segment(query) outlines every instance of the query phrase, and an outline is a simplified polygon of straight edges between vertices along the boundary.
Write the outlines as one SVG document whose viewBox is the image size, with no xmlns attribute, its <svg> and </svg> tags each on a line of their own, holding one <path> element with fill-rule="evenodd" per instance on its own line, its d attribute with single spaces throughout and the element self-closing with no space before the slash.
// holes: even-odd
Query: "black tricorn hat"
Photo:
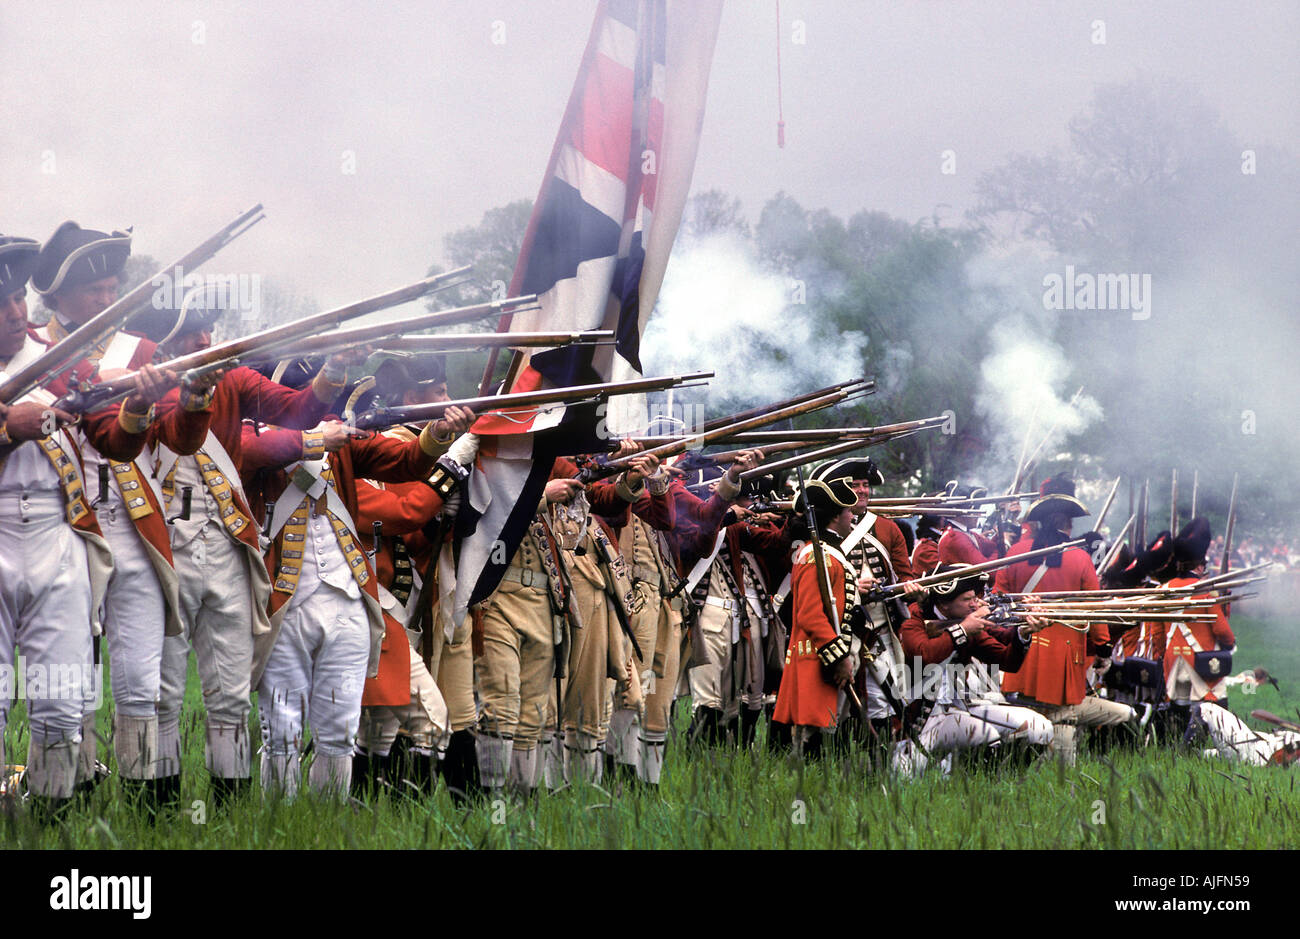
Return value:
<svg viewBox="0 0 1300 939">
<path fill-rule="evenodd" d="M 179 306 L 165 305 L 146 309 L 134 315 L 127 323 L 126 330 L 140 334 L 160 345 L 182 335 L 210 330 L 225 310 L 216 304 L 214 298 L 208 296 L 202 285 L 186 291 Z M 208 299 L 214 301 L 211 305 L 207 304 Z"/>
<path fill-rule="evenodd" d="M 797 496 L 794 503 L 795 510 L 801 513 L 805 512 L 805 494 L 815 513 L 821 514 L 837 512 L 845 508 L 853 508 L 857 502 L 857 497 L 849 483 L 849 477 L 838 476 L 828 480 L 818 479 L 807 479 L 804 491 Z"/>
<path fill-rule="evenodd" d="M 919 518 L 916 529 L 917 536 L 921 538 L 938 538 L 943 525 L 943 521 L 942 517 L 929 514 L 922 514 Z"/>
<path fill-rule="evenodd" d="M 880 471 L 871 459 L 863 457 L 855 457 L 829 461 L 814 469 L 810 475 L 809 480 L 826 480 L 842 478 L 867 480 L 871 486 L 883 485 L 884 479 Z"/>
<path fill-rule="evenodd" d="M 979 572 L 930 586 L 929 591 L 922 605 L 927 614 L 933 614 L 935 603 L 951 601 L 971 589 L 981 596 L 989 579 L 986 572 Z M 933 574 L 942 574 L 959 571 L 970 566 L 962 564 L 939 564 Z"/>
<path fill-rule="evenodd" d="M 1041 522 L 1051 515 L 1065 514 L 1072 518 L 1081 517 L 1089 515 L 1088 509 L 1076 498 L 1071 494 L 1061 494 L 1054 493 L 1043 495 L 1034 501 L 1022 517 L 1021 522 Z"/>
<path fill-rule="evenodd" d="M 38 263 L 40 252 L 40 243 L 33 239 L 10 236 L 0 236 L 0 299 L 5 298 L 25 287 Z"/>
<path fill-rule="evenodd" d="M 776 486 L 776 477 L 770 474 L 753 477 L 743 480 L 739 498 L 745 498 L 754 499 L 773 491 Z"/>
<path fill-rule="evenodd" d="M 1192 519 L 1182 528 L 1173 542 L 1173 553 L 1175 561 L 1184 569 L 1195 568 L 1204 562 L 1212 537 L 1209 521 L 1200 515 Z"/>
<path fill-rule="evenodd" d="M 116 231 L 109 233 L 81 228 L 76 222 L 68 221 L 60 226 L 42 247 L 36 268 L 31 277 L 32 286 L 44 297 L 66 287 L 89 284 L 121 273 L 131 252 L 131 236 L 128 232 Z"/>
<path fill-rule="evenodd" d="M 299 358 L 282 360 L 278 363 L 259 366 L 255 370 L 271 380 L 292 389 L 297 390 L 309 384 L 319 370 L 319 360 Z"/>
</svg>

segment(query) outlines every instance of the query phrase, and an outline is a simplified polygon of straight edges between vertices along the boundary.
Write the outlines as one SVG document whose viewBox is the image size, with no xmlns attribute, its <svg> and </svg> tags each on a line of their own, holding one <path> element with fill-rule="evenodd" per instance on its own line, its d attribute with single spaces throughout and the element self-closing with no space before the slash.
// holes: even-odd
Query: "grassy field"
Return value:
<svg viewBox="0 0 1300 939">
<path fill-rule="evenodd" d="M 27 848 L 928 848 L 1291 848 L 1300 825 L 1300 792 L 1295 771 L 1249 767 L 1154 748 L 1082 754 L 1075 769 L 1044 762 L 1025 769 L 958 766 L 947 780 L 932 771 L 919 781 L 901 782 L 871 771 L 864 751 L 806 766 L 764 750 L 688 752 L 680 735 L 671 740 L 663 786 L 657 793 L 616 782 L 606 788 L 581 786 L 525 804 L 503 801 L 458 809 L 443 788 L 423 804 L 382 795 L 371 804 L 321 802 L 306 794 L 295 803 L 264 802 L 255 789 L 222 813 L 203 814 L 197 807 L 156 823 L 120 804 L 116 779 L 107 782 L 60 827 L 42 828 L 23 815 L 0 820 L 0 846 Z M 1233 670 L 1263 664 L 1281 681 L 1281 693 L 1267 686 L 1254 695 L 1235 694 L 1233 709 L 1244 714 L 1257 707 L 1295 718 L 1300 701 L 1300 660 L 1296 627 L 1289 622 L 1236 615 L 1233 620 L 1240 644 Z M 186 745 L 184 804 L 203 799 L 202 726 L 189 716 L 182 730 Z M 25 721 L 16 713 L 9 732 L 10 753 L 25 753 Z M 98 718 L 106 737 L 112 703 L 106 703 Z M 192 677 L 190 696 L 195 705 L 199 694 Z"/>
</svg>

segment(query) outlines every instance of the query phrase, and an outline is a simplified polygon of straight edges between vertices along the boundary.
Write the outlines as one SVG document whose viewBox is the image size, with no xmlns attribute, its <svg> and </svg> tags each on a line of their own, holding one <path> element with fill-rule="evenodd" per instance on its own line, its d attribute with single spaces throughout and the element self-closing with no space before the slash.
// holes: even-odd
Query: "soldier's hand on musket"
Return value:
<svg viewBox="0 0 1300 939">
<path fill-rule="evenodd" d="M 858 580 L 858 588 L 862 591 L 868 591 L 878 586 L 880 582 L 869 574 L 862 574 Z"/>
<path fill-rule="evenodd" d="M 846 655 L 837 662 L 831 671 L 831 679 L 837 688 L 842 688 L 852 680 L 853 674 L 853 664 L 850 656 Z"/>
<path fill-rule="evenodd" d="M 634 457 L 630 462 L 625 474 L 629 488 L 635 489 L 641 480 L 649 478 L 655 474 L 659 465 L 659 458 L 652 454 L 645 454 Z"/>
<path fill-rule="evenodd" d="M 69 424 L 75 422 L 75 417 L 67 412 L 60 409 L 51 408 L 36 402 L 29 401 L 11 405 L 0 417 L 6 435 L 15 442 L 43 439 L 58 425 Z"/>
<path fill-rule="evenodd" d="M 620 440 L 618 448 L 610 455 L 609 459 L 614 460 L 629 456 L 642 450 L 642 446 L 638 443 L 630 438 L 625 438 Z"/>
<path fill-rule="evenodd" d="M 466 432 L 472 425 L 476 418 L 472 409 L 453 406 L 446 409 L 444 416 L 435 422 L 433 428 L 433 433 L 436 439 L 444 441 Z"/>
<path fill-rule="evenodd" d="M 344 350 L 337 351 L 331 354 L 326 364 L 327 369 L 332 365 L 343 368 L 362 365 L 369 358 L 373 351 L 373 347 L 368 344 L 360 344 Z"/>
<path fill-rule="evenodd" d="M 761 449 L 744 450 L 736 456 L 727 472 L 729 480 L 734 484 L 739 484 L 741 474 L 758 466 L 762 458 Z"/>
<path fill-rule="evenodd" d="M 1037 615 L 1029 615 L 1025 617 L 1025 621 L 1021 628 L 1022 628 L 1026 635 L 1031 635 L 1040 631 L 1050 625 L 1050 620 Z"/>
<path fill-rule="evenodd" d="M 316 428 L 322 435 L 324 449 L 328 452 L 336 452 L 342 449 L 351 438 L 366 438 L 370 433 L 339 420 L 328 420 L 321 423 Z"/>
<path fill-rule="evenodd" d="M 583 489 L 583 484 L 575 478 L 563 478 L 548 481 L 544 490 L 546 501 L 552 504 L 567 504 L 577 493 Z"/>
<path fill-rule="evenodd" d="M 161 371 L 152 365 L 144 365 L 135 375 L 134 380 L 135 392 L 126 399 L 126 410 L 133 414 L 140 414 L 148 411 L 151 405 L 162 399 L 170 390 L 179 384 L 179 378 L 175 372 L 170 370 Z"/>
<path fill-rule="evenodd" d="M 977 634 L 994 625 L 991 621 L 985 618 L 989 612 L 989 607 L 985 604 L 981 603 L 974 611 L 962 620 L 961 626 L 968 636 Z"/>
<path fill-rule="evenodd" d="M 206 394 L 208 390 L 217 386 L 227 373 L 228 368 L 220 368 L 198 374 L 188 373 L 182 377 L 182 384 L 189 393 L 201 396 Z"/>
<path fill-rule="evenodd" d="M 903 598 L 907 603 L 918 602 L 928 594 L 929 588 L 922 586 L 915 581 L 908 581 L 903 584 Z"/>
</svg>

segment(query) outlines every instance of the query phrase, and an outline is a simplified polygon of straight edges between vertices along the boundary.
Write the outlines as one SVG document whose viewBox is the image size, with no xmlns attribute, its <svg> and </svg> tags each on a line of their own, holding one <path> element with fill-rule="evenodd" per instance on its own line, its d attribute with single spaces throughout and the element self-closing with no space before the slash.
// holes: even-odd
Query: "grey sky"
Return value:
<svg viewBox="0 0 1300 939">
<path fill-rule="evenodd" d="M 265 203 L 269 218 L 207 269 L 262 274 L 336 304 L 416 279 L 439 253 L 443 234 L 478 221 L 486 209 L 536 192 L 590 25 L 595 0 L 552 2 L 94 2 L 6 0 L 0 8 L 0 87 L 5 88 L 6 135 L 0 154 L 0 231 L 44 239 L 66 217 L 92 227 L 135 226 L 137 250 L 168 261 L 256 200 Z M 731 0 L 723 18 L 694 188 L 718 187 L 740 197 L 751 217 L 776 190 L 785 189 L 805 205 L 846 215 L 867 207 L 909 218 L 959 213 L 970 205 L 974 180 L 1011 150 L 1040 151 L 1065 144 L 1067 121 L 1088 101 L 1097 83 L 1124 81 L 1140 71 L 1194 82 L 1246 146 L 1293 145 L 1300 136 L 1300 69 L 1296 52 L 1300 6 L 1294 3 L 782 2 L 787 147 L 775 148 L 775 10 L 771 0 Z M 957 174 L 940 174 L 940 153 L 957 153 Z M 342 172 L 344 150 L 355 152 L 356 174 Z M 1092 42 L 1095 20 L 1105 21 L 1105 45 Z"/>
</svg>

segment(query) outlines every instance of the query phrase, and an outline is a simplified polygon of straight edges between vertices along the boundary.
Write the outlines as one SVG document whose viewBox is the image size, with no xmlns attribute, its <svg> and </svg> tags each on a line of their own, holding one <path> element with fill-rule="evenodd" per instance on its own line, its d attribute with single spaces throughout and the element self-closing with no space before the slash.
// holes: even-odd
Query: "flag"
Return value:
<svg viewBox="0 0 1300 939">
<path fill-rule="evenodd" d="M 629 379 L 641 375 L 640 340 L 660 286 L 688 194 L 695 160 L 722 0 L 601 0 L 510 284 L 510 295 L 538 294 L 538 311 L 503 317 L 499 331 L 614 330 L 615 344 L 517 352 L 508 380 L 510 392 Z M 481 417 L 473 428 L 482 438 L 478 464 L 456 524 L 460 547 L 456 580 L 454 622 L 460 622 L 469 606 L 486 598 L 496 587 L 536 511 L 557 453 L 595 450 L 602 445 L 589 410 L 568 410 L 561 406 Z M 613 413 L 605 419 L 613 433 L 626 428 L 625 418 Z"/>
</svg>

